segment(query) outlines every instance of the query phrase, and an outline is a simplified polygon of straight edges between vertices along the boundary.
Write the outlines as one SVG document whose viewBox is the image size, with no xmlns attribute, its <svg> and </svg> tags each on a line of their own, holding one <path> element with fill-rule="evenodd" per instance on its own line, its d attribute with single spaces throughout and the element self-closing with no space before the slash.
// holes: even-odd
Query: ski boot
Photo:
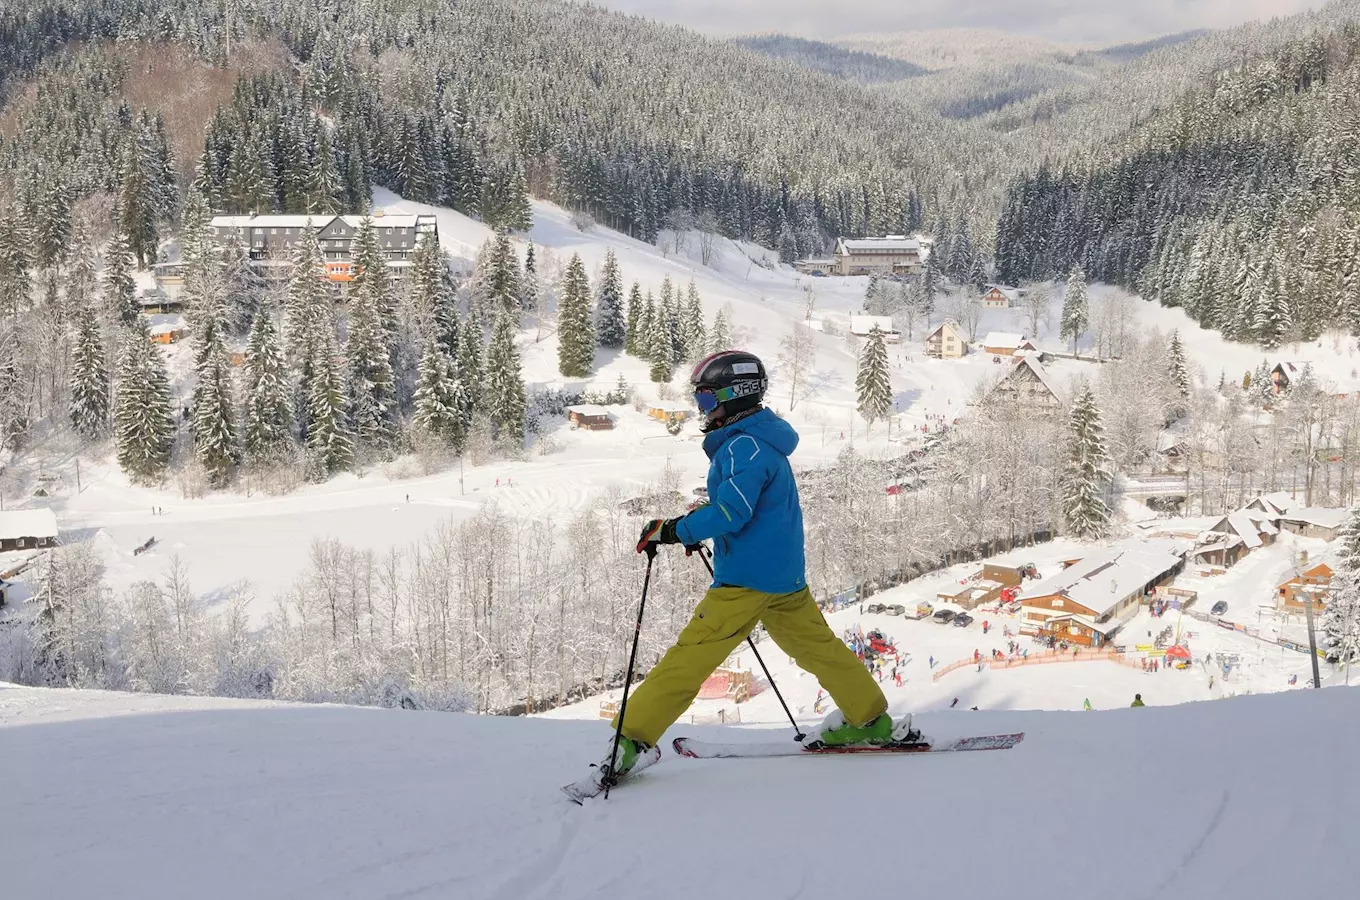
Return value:
<svg viewBox="0 0 1360 900">
<path fill-rule="evenodd" d="M 824 719 L 820 725 L 811 730 L 804 739 L 804 745 L 812 750 L 821 747 L 836 747 L 854 745 L 883 745 L 891 743 L 893 739 L 893 723 L 891 718 L 886 712 L 865 725 L 857 726 L 846 721 L 840 710 L 833 710 Z"/>
<path fill-rule="evenodd" d="M 608 748 L 603 761 L 592 765 L 591 772 L 578 782 L 564 786 L 562 790 L 572 801 L 581 804 L 584 800 L 601 794 L 658 761 L 661 755 L 660 749 L 622 736 L 618 739 L 617 754 L 614 748 L 614 738 L 611 734 Z"/>
</svg>

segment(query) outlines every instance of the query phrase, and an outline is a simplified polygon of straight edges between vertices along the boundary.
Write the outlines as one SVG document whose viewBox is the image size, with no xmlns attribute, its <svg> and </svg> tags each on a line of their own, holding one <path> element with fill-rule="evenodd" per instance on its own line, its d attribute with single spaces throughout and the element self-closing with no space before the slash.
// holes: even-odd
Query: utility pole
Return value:
<svg viewBox="0 0 1360 900">
<path fill-rule="evenodd" d="M 1300 592 L 1303 596 L 1314 688 L 1321 688 L 1320 677 L 1314 625 L 1313 608 L 1313 593 L 1304 581 L 1303 569 L 1307 562 L 1307 551 L 1299 551 L 1295 558 L 1295 570 Z"/>
</svg>

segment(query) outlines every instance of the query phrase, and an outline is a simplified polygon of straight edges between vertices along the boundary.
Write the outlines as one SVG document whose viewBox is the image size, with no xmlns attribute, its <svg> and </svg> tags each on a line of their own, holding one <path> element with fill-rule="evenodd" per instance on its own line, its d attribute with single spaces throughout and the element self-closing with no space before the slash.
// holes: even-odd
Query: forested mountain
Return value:
<svg viewBox="0 0 1360 900">
<path fill-rule="evenodd" d="M 1360 45 L 1360 26 L 1353 22 L 1296 39 L 1278 51 L 1249 58 L 1181 97 L 1128 141 L 1059 170 L 1044 167 L 1014 186 L 998 225 L 996 242 L 998 271 L 1002 279 L 1044 278 L 1082 266 L 1092 278 L 1135 286 L 1146 296 L 1184 307 L 1195 319 L 1232 337 L 1273 346 L 1291 339 L 1314 339 L 1329 326 L 1360 332 Z"/>
<path fill-rule="evenodd" d="M 907 61 L 865 52 L 850 50 L 828 43 L 780 34 L 770 34 L 735 38 L 733 43 L 775 59 L 785 60 L 806 69 L 865 84 L 872 84 L 906 79 L 925 73 L 926 69 Z"/>
<path fill-rule="evenodd" d="M 507 192 L 519 178 L 534 194 L 582 209 L 611 226 L 650 240 L 676 207 L 712 216 L 725 235 L 754 237 L 790 256 L 819 248 L 830 236 L 914 229 L 928 213 L 958 209 L 973 192 L 955 173 L 989 168 L 989 163 L 968 156 L 989 151 L 952 138 L 936 119 L 845 82 L 819 76 L 683 30 L 572 3 L 506 0 L 414 4 L 382 0 L 220 4 L 213 0 L 108 5 L 82 0 L 16 0 L 0 19 L 0 36 L 15 50 L 1 74 L 64 71 L 74 64 L 67 50 L 75 39 L 164 42 L 225 67 L 243 44 L 282 39 L 291 57 L 276 76 L 237 91 L 232 111 L 215 113 L 209 140 L 216 185 L 238 146 L 243 164 L 260 165 L 273 208 L 290 207 L 281 167 L 315 164 L 318 120 L 339 123 L 330 145 L 340 169 L 418 200 L 438 200 L 472 212 L 471 199 L 491 183 L 493 194 Z M 120 83 L 118 57 L 127 50 L 118 49 L 87 65 L 78 104 L 68 103 L 63 117 L 84 119 L 77 134 L 7 155 L 7 170 L 76 169 L 68 153 L 74 142 L 110 143 L 90 124 L 109 115 L 90 107 Z M 49 134 L 61 126 L 46 113 L 36 117 Z M 7 90 L 21 104 L 26 98 L 18 82 Z"/>
</svg>

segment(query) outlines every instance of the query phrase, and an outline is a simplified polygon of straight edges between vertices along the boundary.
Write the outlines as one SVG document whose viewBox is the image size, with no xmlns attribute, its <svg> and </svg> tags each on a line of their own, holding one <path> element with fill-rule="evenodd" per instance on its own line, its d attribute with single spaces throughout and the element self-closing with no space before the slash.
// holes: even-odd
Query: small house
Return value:
<svg viewBox="0 0 1360 900">
<path fill-rule="evenodd" d="M 49 508 L 11 510 L 0 512 L 0 551 L 39 549 L 56 546 L 58 531 L 55 513 Z"/>
<path fill-rule="evenodd" d="M 836 263 L 834 259 L 825 258 L 817 259 L 801 259 L 794 262 L 794 268 L 798 273 L 816 276 L 828 276 L 835 272 Z"/>
<path fill-rule="evenodd" d="M 1319 563 L 1297 575 L 1277 587 L 1276 596 L 1278 606 L 1288 611 L 1297 612 L 1305 612 L 1305 603 L 1311 601 L 1315 613 L 1325 609 L 1333 589 L 1331 583 L 1335 572 L 1325 563 Z"/>
<path fill-rule="evenodd" d="M 1347 510 L 1336 508 L 1316 508 L 1304 507 L 1292 509 L 1281 515 L 1279 520 L 1281 529 L 1307 538 L 1319 538 L 1326 541 L 1332 541 L 1336 539 L 1346 519 Z"/>
<path fill-rule="evenodd" d="M 997 356 L 1015 356 L 1020 351 L 1034 352 L 1038 350 L 1033 343 L 1019 334 L 999 332 L 991 332 L 984 337 L 983 344 L 985 352 Z"/>
<path fill-rule="evenodd" d="M 1061 409 L 1065 404 L 1063 397 L 1049 374 L 1038 361 L 1031 356 L 1023 356 L 1018 359 L 1013 367 L 992 389 L 987 398 L 987 402 L 1003 402 L 1044 408 Z"/>
<path fill-rule="evenodd" d="M 955 359 L 963 357 L 967 352 L 967 343 L 953 323 L 945 322 L 940 325 L 925 338 L 925 351 L 928 356 L 941 359 Z"/>
<path fill-rule="evenodd" d="M 169 323 L 160 323 L 152 326 L 149 330 L 150 338 L 152 342 L 165 345 L 176 343 L 185 335 L 184 325 Z"/>
<path fill-rule="evenodd" d="M 850 329 L 852 334 L 858 337 L 868 337 L 876 326 L 883 335 L 886 343 L 899 343 L 902 335 L 895 329 L 891 317 L 884 316 L 852 315 Z"/>
<path fill-rule="evenodd" d="M 612 418 L 607 409 L 602 406 L 591 404 L 580 404 L 567 407 L 567 417 L 573 429 L 598 430 L 610 430 L 614 427 Z"/>
<path fill-rule="evenodd" d="M 1248 509 L 1243 509 L 1222 517 L 1206 531 L 1203 542 L 1192 553 L 1193 558 L 1206 564 L 1228 568 L 1232 566 L 1250 551 L 1273 543 L 1279 530 L 1264 513 Z"/>
<path fill-rule="evenodd" d="M 152 269 L 153 277 L 156 285 L 163 297 L 169 300 L 177 300 L 182 292 L 185 281 L 185 264 L 181 261 L 178 262 L 160 262 L 153 264 Z"/>
<path fill-rule="evenodd" d="M 144 293 L 137 298 L 137 303 L 140 311 L 145 314 L 152 315 L 180 313 L 183 308 L 183 303 L 178 294 L 171 295 L 162 289 Z"/>
<path fill-rule="evenodd" d="M 649 417 L 668 424 L 675 421 L 685 422 L 694 414 L 694 408 L 684 403 L 669 401 L 659 401 L 648 405 L 647 412 Z"/>
<path fill-rule="evenodd" d="M 1018 305 L 1020 294 L 1019 289 L 998 285 L 990 285 L 984 294 L 982 300 L 985 308 L 994 309 L 1004 309 L 1013 307 Z"/>
</svg>

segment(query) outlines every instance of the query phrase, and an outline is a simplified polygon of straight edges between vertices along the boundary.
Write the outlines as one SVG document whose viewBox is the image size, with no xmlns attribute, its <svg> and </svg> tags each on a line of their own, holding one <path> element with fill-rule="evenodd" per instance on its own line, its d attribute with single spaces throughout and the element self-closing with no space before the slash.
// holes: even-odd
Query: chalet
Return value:
<svg viewBox="0 0 1360 900">
<path fill-rule="evenodd" d="M 1360 381 L 1353 377 L 1339 379 L 1320 376 L 1310 363 L 1286 361 L 1278 364 L 1271 371 L 1272 390 L 1277 396 L 1288 390 L 1292 384 L 1301 377 L 1305 370 L 1309 370 L 1321 389 L 1333 396 L 1343 399 L 1355 394 L 1360 387 Z"/>
<path fill-rule="evenodd" d="M 1136 612 L 1146 596 L 1155 588 L 1170 582 L 1185 566 L 1176 541 L 1131 542 L 1089 555 L 1020 593 L 1022 633 L 1051 635 L 1067 642 L 1096 647 L 1105 645 Z"/>
<path fill-rule="evenodd" d="M 1260 495 L 1247 505 L 1246 510 L 1250 512 L 1259 512 L 1274 520 L 1278 520 L 1284 513 L 1298 504 L 1287 492 L 1278 491 L 1272 493 Z"/>
<path fill-rule="evenodd" d="M 834 252 L 835 272 L 841 276 L 874 274 L 913 275 L 920 273 L 922 265 L 922 251 L 919 241 L 899 235 L 890 235 L 882 238 L 850 239 L 842 238 L 838 240 Z"/>
<path fill-rule="evenodd" d="M 1279 517 L 1279 525 L 1281 529 L 1300 536 L 1331 541 L 1336 539 L 1347 517 L 1347 509 L 1299 507 L 1291 509 Z"/>
<path fill-rule="evenodd" d="M 580 404 L 567 407 L 567 416 L 573 430 L 578 428 L 588 430 L 613 430 L 613 418 L 605 407 L 593 404 Z"/>
<path fill-rule="evenodd" d="M 989 285 L 982 298 L 984 307 L 991 309 L 1004 309 L 1013 307 L 1018 305 L 1021 294 L 1020 289 L 997 285 Z"/>
<path fill-rule="evenodd" d="M 1196 548 L 1191 555 L 1200 561 L 1225 568 L 1230 567 L 1252 550 L 1272 544 L 1278 534 L 1278 529 L 1265 514 L 1250 510 L 1240 510 L 1221 518 L 1207 530 L 1204 536 L 1206 542 Z"/>
<path fill-rule="evenodd" d="M 850 320 L 850 329 L 852 334 L 858 337 L 867 337 L 876 326 L 882 334 L 886 343 L 900 343 L 901 335 L 894 326 L 890 316 L 851 315 Z"/>
<path fill-rule="evenodd" d="M 987 562 L 982 570 L 967 578 L 955 588 L 938 592 L 937 600 L 952 603 L 969 610 L 999 599 L 1004 588 L 1019 586 L 1023 579 L 1020 568 Z"/>
<path fill-rule="evenodd" d="M 365 217 L 357 215 L 250 215 L 215 216 L 210 222 L 211 234 L 220 248 L 233 235 L 237 236 L 247 249 L 252 267 L 267 278 L 280 279 L 288 277 L 291 271 L 291 258 L 297 243 L 309 234 L 317 239 L 326 267 L 325 276 L 334 283 L 342 283 L 352 279 L 355 237 Z M 401 279 L 410 267 L 419 240 L 428 236 L 438 241 L 437 220 L 433 215 L 389 213 L 377 209 L 372 216 L 375 235 L 393 276 Z M 331 263 L 344 263 L 332 268 Z"/>
<path fill-rule="evenodd" d="M 953 323 L 945 322 L 940 325 L 925 338 L 925 351 L 928 356 L 943 359 L 955 359 L 963 357 L 968 351 L 967 343 Z"/>
<path fill-rule="evenodd" d="M 1324 610 L 1333 591 L 1332 580 L 1335 572 L 1325 563 L 1319 563 L 1297 575 L 1277 587 L 1276 600 L 1278 607 L 1293 612 L 1305 612 L 1305 602 L 1311 601 L 1315 612 Z"/>
<path fill-rule="evenodd" d="M 988 402 L 1002 402 L 1057 410 L 1065 407 L 1065 401 L 1049 374 L 1038 361 L 1031 356 L 1024 356 L 1019 359 L 1012 368 L 992 389 L 987 398 Z"/>
<path fill-rule="evenodd" d="M 1016 356 L 1020 351 L 1036 352 L 1037 349 L 1033 343 L 1019 334 L 999 332 L 992 332 L 984 336 L 983 342 L 984 352 L 997 356 Z"/>
<path fill-rule="evenodd" d="M 55 546 L 58 534 L 57 522 L 54 512 L 48 508 L 36 508 L 4 511 L 0 513 L 0 551 L 35 549 L 47 548 Z"/>
<path fill-rule="evenodd" d="M 166 298 L 173 300 L 177 299 L 182 291 L 184 283 L 184 264 L 180 262 L 158 262 L 153 265 L 152 272 L 157 287 Z"/>
</svg>

